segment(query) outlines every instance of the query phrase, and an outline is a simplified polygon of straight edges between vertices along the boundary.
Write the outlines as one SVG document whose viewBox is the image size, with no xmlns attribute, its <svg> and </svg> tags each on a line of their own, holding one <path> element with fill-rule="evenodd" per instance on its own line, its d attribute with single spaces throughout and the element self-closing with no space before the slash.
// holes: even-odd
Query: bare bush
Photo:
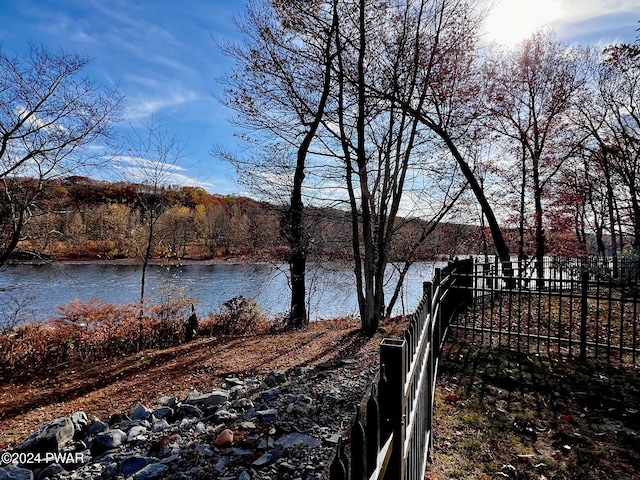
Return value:
<svg viewBox="0 0 640 480">
<path fill-rule="evenodd" d="M 257 302 L 241 295 L 232 298 L 226 301 L 222 305 L 222 311 L 217 314 L 210 316 L 200 327 L 201 332 L 206 332 L 212 335 L 241 335 L 266 333 L 273 330 L 275 324 L 270 321 Z"/>
<path fill-rule="evenodd" d="M 112 358 L 137 352 L 140 338 L 144 349 L 171 347 L 184 342 L 185 321 L 188 303 L 183 297 L 165 299 L 161 304 L 147 306 L 143 312 L 142 323 L 142 336 L 140 337 L 139 306 L 132 304 L 119 305 L 106 303 L 97 299 L 92 299 L 87 302 L 76 300 L 58 308 L 60 314 L 46 323 L 28 323 L 0 328 L 0 374 L 28 376 L 55 371 L 63 367 Z"/>
</svg>

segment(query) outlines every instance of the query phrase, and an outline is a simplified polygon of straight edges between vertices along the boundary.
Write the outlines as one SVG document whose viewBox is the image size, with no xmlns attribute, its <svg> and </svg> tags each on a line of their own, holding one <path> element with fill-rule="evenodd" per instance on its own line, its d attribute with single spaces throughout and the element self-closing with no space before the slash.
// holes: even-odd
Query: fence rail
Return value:
<svg viewBox="0 0 640 480">
<path fill-rule="evenodd" d="M 400 339 L 385 338 L 380 345 L 380 371 L 358 409 L 350 437 L 350 459 L 345 453 L 345 447 L 341 438 L 330 471 L 330 480 L 423 480 L 431 451 L 435 384 L 442 347 L 449 331 L 484 343 L 537 353 L 554 349 L 562 356 L 637 362 L 640 355 L 639 317 L 640 313 L 640 266 L 637 262 L 607 261 L 600 259 L 547 259 L 535 269 L 525 262 L 501 263 L 469 259 L 452 262 L 444 269 L 436 269 L 432 282 L 425 282 L 423 298 Z"/>
<path fill-rule="evenodd" d="M 371 389 L 357 410 L 356 419 L 351 431 L 350 459 L 344 454 L 344 444 L 340 440 L 336 455 L 330 467 L 330 480 L 414 480 L 423 479 L 432 444 L 433 402 L 440 354 L 451 320 L 463 306 L 472 300 L 471 277 L 473 261 L 469 259 L 450 263 L 444 270 L 437 269 L 432 282 L 425 282 L 423 297 L 400 339 L 386 338 L 380 344 L 380 372 Z"/>
<path fill-rule="evenodd" d="M 637 262 L 617 262 L 615 269 L 611 262 L 600 259 L 573 259 L 567 260 L 547 259 L 543 278 L 538 278 L 537 273 L 514 269 L 515 276 L 506 275 L 498 262 L 475 262 L 472 273 L 466 274 L 473 298 L 472 306 L 459 315 L 451 326 L 452 332 L 465 334 L 474 341 L 540 354 L 544 352 L 570 358 L 617 360 L 623 362 L 637 362 L 640 354 L 639 318 L 640 314 L 640 287 Z"/>
</svg>

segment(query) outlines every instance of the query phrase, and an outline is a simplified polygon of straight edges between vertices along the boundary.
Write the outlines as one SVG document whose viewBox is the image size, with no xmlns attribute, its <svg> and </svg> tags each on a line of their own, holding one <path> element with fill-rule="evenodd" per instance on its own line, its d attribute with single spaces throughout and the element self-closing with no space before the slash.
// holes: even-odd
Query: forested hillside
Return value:
<svg viewBox="0 0 640 480">
<path fill-rule="evenodd" d="M 96 260 L 143 257 L 148 235 L 148 223 L 145 219 L 152 191 L 142 184 L 100 181 L 84 177 L 73 176 L 54 180 L 43 191 L 32 218 L 24 227 L 24 235 L 12 257 L 13 261 L 59 260 L 67 259 Z M 285 259 L 288 247 L 280 229 L 283 207 L 243 197 L 216 195 L 196 187 L 161 188 L 152 203 L 156 206 L 158 217 L 153 238 L 152 258 L 201 260 L 241 255 L 258 260 Z M 416 242 L 426 227 L 425 221 L 417 219 L 399 219 L 398 224 L 400 234 L 392 245 L 392 260 L 404 260 L 412 253 L 415 259 L 421 260 L 484 252 L 484 243 L 489 242 L 488 253 L 492 253 L 490 242 L 479 227 L 452 223 L 443 223 L 413 252 Z M 310 257 L 314 259 L 349 260 L 351 256 L 351 234 L 349 213 L 340 210 L 307 208 L 305 232 L 309 239 Z M 558 232 L 554 250 L 561 252 L 564 238 L 571 237 L 571 232 Z M 20 179 L 20 189 L 32 188 L 32 179 Z M 2 235 L 8 234 L 8 226 L 4 224 Z M 9 207 L 6 203 L 0 205 L 3 210 Z"/>
</svg>

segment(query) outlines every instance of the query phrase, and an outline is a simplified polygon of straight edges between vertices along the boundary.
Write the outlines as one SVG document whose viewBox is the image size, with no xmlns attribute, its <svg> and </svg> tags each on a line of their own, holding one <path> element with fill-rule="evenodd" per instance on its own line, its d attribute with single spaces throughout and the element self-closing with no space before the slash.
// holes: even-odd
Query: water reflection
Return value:
<svg viewBox="0 0 640 480">
<path fill-rule="evenodd" d="M 125 265 L 55 263 L 46 265 L 26 265 L 8 266 L 0 270 L 0 308 L 7 310 L 17 303 L 25 305 L 29 315 L 40 320 L 56 314 L 56 307 L 77 299 L 87 301 L 93 297 L 112 303 L 136 302 L 140 293 L 141 266 Z M 261 264 L 238 265 L 234 264 L 190 264 L 169 266 L 150 265 L 147 272 L 147 298 L 157 301 L 169 294 L 178 293 L 197 300 L 196 309 L 200 316 L 219 310 L 223 302 L 237 295 L 253 298 L 271 315 L 288 310 L 288 288 L 287 265 Z M 310 263 L 307 277 L 310 300 L 309 310 L 312 319 L 324 318 L 357 313 L 357 300 L 354 290 L 354 276 L 350 265 L 330 263 Z M 413 265 L 407 277 L 402 299 L 398 301 L 395 313 L 411 312 L 416 306 L 422 291 L 422 282 L 431 278 L 435 264 L 428 262 Z M 388 283 L 390 298 L 393 281 Z M 389 276 L 393 277 L 393 269 L 389 267 Z"/>
</svg>

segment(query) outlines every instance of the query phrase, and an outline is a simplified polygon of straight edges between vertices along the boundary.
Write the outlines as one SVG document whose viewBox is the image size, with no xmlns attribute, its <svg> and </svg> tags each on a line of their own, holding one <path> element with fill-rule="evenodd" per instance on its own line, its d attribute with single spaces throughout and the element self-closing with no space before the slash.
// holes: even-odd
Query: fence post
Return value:
<svg viewBox="0 0 640 480">
<path fill-rule="evenodd" d="M 344 450 L 344 446 L 343 442 L 342 437 L 339 437 L 337 446 L 336 450 L 336 454 L 330 466 L 330 480 L 348 480 L 348 476 L 347 469 L 348 461 L 345 454 Z"/>
<path fill-rule="evenodd" d="M 426 310 L 427 314 L 432 314 L 432 305 L 433 295 L 432 286 L 432 282 L 426 280 L 423 284 L 423 298 L 426 303 Z"/>
<path fill-rule="evenodd" d="M 385 442 L 389 435 L 393 435 L 393 447 L 384 479 L 395 480 L 404 480 L 404 470 L 403 451 L 405 438 L 404 425 L 404 386 L 406 379 L 406 359 L 405 355 L 406 341 L 399 339 L 386 338 L 381 342 L 380 351 L 380 363 L 385 375 L 381 375 L 379 389 L 379 398 L 382 432 L 381 443 Z"/>
<path fill-rule="evenodd" d="M 581 274 L 581 316 L 580 339 L 580 361 L 586 361 L 587 345 L 587 327 L 588 305 L 589 272 L 587 270 L 583 270 Z"/>
<path fill-rule="evenodd" d="M 366 478 L 369 478 L 376 468 L 378 452 L 380 448 L 380 412 L 378 398 L 377 384 L 373 383 L 371 387 L 371 392 L 370 397 L 366 405 L 366 422 L 367 426 L 366 437 L 366 455 L 367 461 Z"/>
</svg>

